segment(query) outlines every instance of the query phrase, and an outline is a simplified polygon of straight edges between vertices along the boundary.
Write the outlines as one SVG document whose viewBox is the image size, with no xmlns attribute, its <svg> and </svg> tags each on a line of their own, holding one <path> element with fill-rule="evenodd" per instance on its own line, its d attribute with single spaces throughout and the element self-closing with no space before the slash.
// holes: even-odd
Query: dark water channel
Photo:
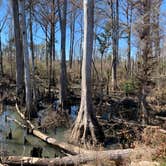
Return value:
<svg viewBox="0 0 166 166">
<path fill-rule="evenodd" d="M 17 120 L 21 121 L 21 120 L 18 114 L 13 110 L 16 109 L 8 106 L 4 106 L 4 110 L 2 114 L 0 116 L 0 151 L 2 152 L 7 151 L 9 155 L 15 155 L 30 156 L 31 151 L 33 148 L 34 147 L 42 147 L 42 157 L 49 157 L 62 156 L 62 154 L 56 148 L 49 145 L 36 137 L 32 135 L 27 134 L 26 130 L 17 125 L 15 122 L 11 121 L 5 121 L 5 117 L 8 116 L 13 119 L 17 119 Z M 56 133 L 51 129 L 47 131 L 47 135 L 55 138 L 59 141 L 65 141 L 65 137 L 64 136 L 66 132 L 66 129 L 62 128 L 57 128 Z M 11 129 L 12 133 L 12 139 L 9 139 L 7 138 Z M 27 141 L 24 145 L 24 137 L 25 137 Z"/>
</svg>

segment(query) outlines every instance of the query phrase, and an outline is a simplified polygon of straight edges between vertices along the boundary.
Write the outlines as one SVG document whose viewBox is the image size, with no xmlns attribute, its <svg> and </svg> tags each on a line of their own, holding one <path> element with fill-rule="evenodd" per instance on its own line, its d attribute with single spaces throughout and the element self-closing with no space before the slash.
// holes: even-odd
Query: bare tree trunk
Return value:
<svg viewBox="0 0 166 166">
<path fill-rule="evenodd" d="M 12 0 L 12 6 L 14 22 L 14 31 L 15 39 L 16 55 L 16 89 L 17 97 L 19 97 L 23 100 L 24 94 L 24 59 L 23 52 L 22 39 L 20 29 L 19 17 L 19 13 L 18 0 Z M 24 101 L 22 101 L 20 101 L 22 102 Z"/>
<path fill-rule="evenodd" d="M 96 144 L 103 141 L 104 135 L 100 126 L 99 125 L 95 115 L 95 111 L 94 113 L 92 104 L 91 83 L 91 67 L 92 57 L 93 43 L 93 39 L 94 11 L 94 1 L 92 0 L 84 0 L 84 40 L 83 55 L 82 70 L 81 101 L 80 109 L 71 134 L 71 140 L 72 142 L 77 144 L 81 142 L 82 143 L 86 146 L 89 144 Z"/>
<path fill-rule="evenodd" d="M 50 44 L 49 50 L 50 48 L 49 52 L 50 50 L 50 56 L 49 71 L 49 93 L 50 95 L 51 85 L 54 83 L 55 79 L 55 0 L 52 0 L 51 13 L 51 20 L 50 24 L 51 22 L 50 29 L 51 27 L 50 34 L 50 41 L 49 46 Z"/>
<path fill-rule="evenodd" d="M 140 94 L 139 98 L 140 106 L 140 118 L 143 125 L 148 123 L 148 112 L 146 98 L 149 92 L 150 77 L 152 72 L 152 66 L 151 62 L 152 58 L 152 40 L 150 40 L 150 12 L 151 4 L 150 0 L 144 0 L 140 2 L 140 7 L 142 10 L 142 12 L 140 14 L 142 18 L 143 19 L 141 24 L 140 25 L 139 29 L 142 31 L 138 30 L 139 34 L 140 44 L 140 48 L 141 52 L 140 53 L 141 57 L 141 62 L 139 68 L 140 75 L 138 75 L 139 79 L 140 89 Z"/>
<path fill-rule="evenodd" d="M 152 11 L 152 22 L 153 20 L 152 25 L 152 41 L 154 44 L 154 55 L 155 57 L 159 57 L 160 55 L 160 29 L 159 20 L 160 12 L 161 0 L 155 0 L 154 2 L 153 0 L 151 11 L 152 9 L 151 13 Z"/>
<path fill-rule="evenodd" d="M 7 19 L 7 15 L 2 22 L 2 24 L 0 24 L 0 77 L 2 77 L 4 73 L 3 64 L 3 58 L 2 47 L 1 34 L 2 31 Z"/>
<path fill-rule="evenodd" d="M 9 41 L 8 46 L 9 44 L 9 51 L 8 49 L 9 53 L 9 63 L 11 64 L 10 67 L 10 78 L 12 81 L 13 75 L 13 58 L 12 45 L 11 36 L 12 38 L 12 26 L 9 26 Z"/>
<path fill-rule="evenodd" d="M 68 156 L 60 158 L 41 158 L 33 157 L 15 156 L 10 156 L 2 158 L 2 163 L 4 163 L 16 165 L 21 165 L 22 163 L 26 165 L 32 165 L 49 166 L 47 165 L 53 166 L 51 165 L 58 166 L 70 166 L 86 164 L 89 162 L 94 162 L 95 165 L 103 165 L 100 163 L 105 163 L 105 160 L 111 160 L 115 161 L 116 166 L 126 166 L 130 165 L 130 159 L 129 157 L 132 151 L 133 150 L 123 149 L 121 150 L 113 150 L 97 152 L 93 152 L 86 154 L 80 154 L 72 156 Z"/>
<path fill-rule="evenodd" d="M 116 15 L 115 19 L 117 20 L 115 20 L 116 26 L 116 30 L 115 28 L 116 32 L 116 62 L 118 65 L 119 61 L 119 0 L 116 0 Z M 116 85 L 117 83 L 117 79 L 116 81 Z M 117 87 L 117 85 L 115 87 L 116 89 Z"/>
<path fill-rule="evenodd" d="M 128 58 L 127 63 L 127 77 L 128 79 L 131 75 L 131 30 L 132 16 L 132 7 L 127 0 L 127 14 L 126 12 L 127 16 L 127 34 L 128 32 L 127 41 L 128 46 L 127 51 L 127 60 Z"/>
<path fill-rule="evenodd" d="M 49 69 L 48 64 L 48 29 L 46 25 L 45 30 L 45 49 L 46 53 L 45 51 L 46 63 L 46 71 L 48 77 L 49 75 L 49 71 L 48 67 Z"/>
<path fill-rule="evenodd" d="M 146 88 L 147 90 L 146 86 L 146 82 L 148 79 L 148 74 L 146 69 L 148 61 L 148 57 L 151 56 L 148 54 L 152 53 L 151 50 L 151 46 L 150 42 L 151 44 L 150 37 L 150 13 L 148 14 L 146 13 L 150 12 L 150 2 L 151 4 L 150 0 L 146 0 L 148 1 L 144 3 L 146 3 L 144 7 L 144 20 L 143 18 L 144 23 L 143 27 L 143 31 L 141 35 L 141 42 L 142 56 L 144 68 L 144 72 L 145 82 L 144 82 L 142 87 L 141 102 L 141 109 L 142 115 L 141 113 L 142 119 L 142 124 L 147 124 L 148 122 L 148 111 L 145 104 L 146 104 L 146 95 L 147 97 Z"/>
<path fill-rule="evenodd" d="M 32 110 L 31 111 L 32 105 L 32 100 L 31 83 L 30 72 L 29 57 L 28 46 L 27 33 L 26 29 L 27 30 L 26 24 L 25 7 L 25 2 L 24 0 L 20 0 L 20 9 L 22 21 L 21 24 L 22 22 L 22 27 L 21 31 L 22 30 L 23 41 L 23 45 L 24 61 L 24 68 L 25 74 L 24 72 L 25 80 L 25 84 L 26 100 L 26 115 L 29 119 L 30 118 L 30 114 Z"/>
<path fill-rule="evenodd" d="M 83 52 L 83 48 L 81 47 L 83 47 L 82 42 L 83 44 L 82 40 L 83 42 L 83 34 L 82 36 L 83 32 L 82 21 L 82 15 L 81 18 L 81 33 L 80 31 L 81 35 L 80 44 L 80 49 L 79 47 L 80 51 L 79 49 L 80 55 L 80 67 L 79 71 L 80 75 L 80 80 L 81 78 L 81 73 L 82 65 L 82 61 L 83 57 L 82 59 L 83 54 L 82 56 Z"/>
<path fill-rule="evenodd" d="M 0 33 L 0 77 L 2 77 L 4 73 L 3 70 L 3 57 L 2 48 L 1 35 L 1 30 Z"/>
<path fill-rule="evenodd" d="M 52 82 L 55 83 L 55 0 L 52 0 L 52 19 L 51 23 L 52 29 L 52 49 L 53 63 L 53 71 Z"/>
<path fill-rule="evenodd" d="M 159 76 L 160 74 L 160 58 L 161 60 L 160 54 L 161 50 L 160 49 L 160 38 L 161 40 L 160 31 L 160 8 L 162 1 L 160 0 L 156 0 L 152 2 L 152 8 L 151 6 L 152 17 L 151 15 L 152 23 L 151 30 L 152 44 L 153 48 L 154 46 L 154 51 L 152 51 L 153 55 L 157 60 L 157 62 L 158 66 L 157 64 L 156 76 Z M 159 87 L 159 82 L 160 82 L 158 78 L 157 83 L 158 89 Z"/>
<path fill-rule="evenodd" d="M 70 44 L 69 59 L 69 68 L 72 69 L 73 56 L 74 48 L 74 40 L 75 34 L 74 36 L 75 32 L 75 23 L 76 11 L 77 10 L 72 7 L 71 8 L 71 14 L 70 19 L 71 17 L 70 24 Z"/>
<path fill-rule="evenodd" d="M 50 38 L 49 43 L 49 50 L 50 54 L 49 63 L 49 94 L 50 94 L 52 82 L 52 60 L 53 62 L 52 48 L 53 44 L 52 43 L 53 39 L 52 41 L 53 35 L 53 27 L 51 26 Z"/>
<path fill-rule="evenodd" d="M 33 101 L 35 109 L 37 109 L 37 101 L 36 88 L 35 73 L 35 60 L 34 51 L 33 36 L 32 25 L 33 27 L 32 20 L 32 13 L 33 7 L 32 0 L 30 2 L 30 20 L 29 24 L 30 28 L 30 45 L 32 60 L 32 80 L 33 94 Z"/>
<path fill-rule="evenodd" d="M 65 106 L 65 105 L 67 98 L 67 79 L 66 62 L 66 49 L 65 51 L 66 47 L 66 24 L 67 8 L 67 0 L 63 0 L 62 11 L 61 13 L 60 4 L 59 0 L 57 1 L 58 3 L 58 10 L 60 22 L 61 38 L 61 64 L 60 81 L 60 102 L 62 106 L 63 109 Z"/>
<path fill-rule="evenodd" d="M 82 40 L 81 38 L 80 49 L 80 65 L 79 72 L 80 78 L 81 80 L 81 75 L 82 63 L 83 56 L 82 55 L 82 51 L 83 53 L 82 48 Z"/>
<path fill-rule="evenodd" d="M 117 57 L 115 56 L 116 54 L 116 49 L 114 45 L 113 48 L 113 53 L 112 66 L 112 89 L 113 91 L 117 89 Z M 112 42 L 115 43 L 115 41 Z"/>
<path fill-rule="evenodd" d="M 101 55 L 100 68 L 100 75 L 101 73 L 100 80 L 100 109 L 102 105 L 103 95 L 103 60 L 104 52 L 102 52 Z"/>
<path fill-rule="evenodd" d="M 112 45 L 113 50 L 113 54 L 112 67 L 112 89 L 113 91 L 117 89 L 117 67 L 118 55 L 118 51 L 119 35 L 119 4 L 118 0 L 117 0 L 114 2 L 111 1 L 112 18 L 112 23 L 113 21 L 112 26 L 113 26 L 112 29 L 112 39 L 113 47 Z"/>
</svg>

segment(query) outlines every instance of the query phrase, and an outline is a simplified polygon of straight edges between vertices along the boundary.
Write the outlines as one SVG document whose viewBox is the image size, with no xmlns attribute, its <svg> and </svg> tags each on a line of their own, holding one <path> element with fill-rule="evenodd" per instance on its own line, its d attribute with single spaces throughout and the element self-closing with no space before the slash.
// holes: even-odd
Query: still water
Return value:
<svg viewBox="0 0 166 166">
<path fill-rule="evenodd" d="M 56 148 L 49 145 L 36 137 L 32 135 L 27 135 L 26 131 L 27 130 L 23 129 L 14 122 L 12 121 L 5 121 L 5 117 L 8 116 L 13 119 L 17 119 L 17 120 L 21 121 L 20 117 L 19 116 L 16 112 L 14 107 L 4 106 L 4 110 L 0 116 L 0 151 L 7 151 L 9 155 L 15 155 L 30 156 L 30 153 L 33 147 L 42 147 L 43 149 L 42 153 L 42 157 L 53 157 L 56 155 L 60 156 L 62 155 Z M 66 129 L 62 128 L 57 128 L 56 133 L 55 135 L 55 133 L 52 129 L 48 130 L 46 134 L 50 136 L 54 137 L 59 141 L 65 141 L 65 137 L 64 137 L 66 133 Z M 12 139 L 7 139 L 8 133 L 9 135 L 10 129 L 12 132 Z M 24 138 L 26 138 L 27 142 L 28 143 L 24 144 Z"/>
</svg>

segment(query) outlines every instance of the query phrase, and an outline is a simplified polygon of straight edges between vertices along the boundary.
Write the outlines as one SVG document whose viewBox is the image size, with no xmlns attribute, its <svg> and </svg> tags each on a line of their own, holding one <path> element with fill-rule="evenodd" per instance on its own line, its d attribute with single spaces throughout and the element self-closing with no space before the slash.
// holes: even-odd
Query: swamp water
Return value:
<svg viewBox="0 0 166 166">
<path fill-rule="evenodd" d="M 7 116 L 13 119 L 17 119 L 17 120 L 21 121 L 21 119 L 15 110 L 15 108 L 14 107 L 4 106 L 4 110 L 0 116 L 0 152 L 8 152 L 8 155 L 15 155 L 15 156 L 19 155 L 26 156 L 30 156 L 32 148 L 35 147 L 40 147 L 43 149 L 42 152 L 42 157 L 49 157 L 62 156 L 62 154 L 59 150 L 52 146 L 46 143 L 34 136 L 26 133 L 26 129 L 24 129 L 17 125 L 15 122 L 11 121 L 5 121 L 5 117 Z M 55 133 L 53 130 L 53 129 L 48 130 L 46 134 L 57 139 L 57 141 L 65 141 L 65 137 L 64 136 L 66 133 L 66 129 L 62 128 L 57 128 L 56 131 L 56 135 Z M 12 139 L 7 139 L 7 137 L 9 134 L 10 130 L 12 130 Z M 24 145 L 24 137 L 25 137 L 27 141 Z"/>
<path fill-rule="evenodd" d="M 3 110 L 4 110 L 0 115 L 0 152 L 7 152 L 8 155 L 21 156 L 30 156 L 33 147 L 41 147 L 42 149 L 42 157 L 49 157 L 49 158 L 57 156 L 63 156 L 59 149 L 57 149 L 51 145 L 48 144 L 34 136 L 30 134 L 27 134 L 26 129 L 24 129 L 17 125 L 15 122 L 11 121 L 5 121 L 5 117 L 7 116 L 11 118 L 12 119 L 16 119 L 22 122 L 22 120 L 15 110 L 15 107 L 6 106 L 5 105 Z M 56 133 L 54 129 L 49 129 L 46 134 L 51 137 L 55 138 L 56 140 L 60 142 L 64 142 L 68 141 L 65 136 L 69 134 L 67 130 L 65 128 L 59 127 L 61 128 L 56 128 Z M 72 121 L 74 121 L 77 115 L 78 110 L 79 106 L 72 105 L 71 108 L 70 117 Z M 12 139 L 6 139 L 9 134 L 10 130 L 12 130 Z M 114 144 L 111 139 L 111 144 L 107 143 L 106 149 L 111 149 L 110 145 Z M 31 122 L 35 123 L 39 119 L 35 119 Z M 25 137 L 27 141 L 28 142 L 24 144 L 24 139 Z M 4 153 L 0 153 L 1 157 Z M 113 148 L 117 149 L 115 147 L 111 147 Z M 116 142 L 115 145 L 117 145 Z"/>
</svg>

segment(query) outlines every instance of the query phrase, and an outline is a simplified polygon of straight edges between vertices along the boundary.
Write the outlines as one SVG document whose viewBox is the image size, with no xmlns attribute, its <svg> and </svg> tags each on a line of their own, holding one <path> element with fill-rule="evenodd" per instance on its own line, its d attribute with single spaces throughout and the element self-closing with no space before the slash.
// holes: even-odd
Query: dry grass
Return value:
<svg viewBox="0 0 166 166">
<path fill-rule="evenodd" d="M 136 147 L 134 151 L 136 153 L 132 153 L 131 160 L 132 161 L 131 166 L 157 166 L 161 165 L 159 163 L 163 163 L 166 156 L 166 134 L 161 133 L 159 129 L 159 127 L 147 127 L 146 129 L 145 127 L 142 137 L 142 143 L 136 143 Z M 157 161 L 159 162 L 155 162 L 156 161 Z"/>
<path fill-rule="evenodd" d="M 143 140 L 145 145 L 150 147 L 156 150 L 155 153 L 154 155 L 153 153 L 153 159 L 157 159 L 164 158 L 166 157 L 166 134 L 160 132 L 159 128 L 157 127 L 153 127 L 155 128 L 146 128 L 144 131 L 143 136 Z"/>
</svg>

